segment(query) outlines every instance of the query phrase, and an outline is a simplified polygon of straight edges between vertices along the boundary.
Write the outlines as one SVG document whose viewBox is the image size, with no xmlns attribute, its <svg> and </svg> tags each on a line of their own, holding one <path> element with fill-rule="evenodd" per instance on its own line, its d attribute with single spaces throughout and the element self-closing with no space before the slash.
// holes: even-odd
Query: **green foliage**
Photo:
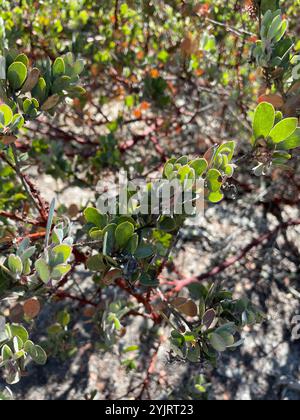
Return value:
<svg viewBox="0 0 300 420">
<path fill-rule="evenodd" d="M 243 344 L 242 329 L 262 321 L 262 313 L 247 299 L 237 299 L 219 283 L 195 283 L 181 292 L 160 280 L 163 269 L 172 270 L 172 253 L 188 218 L 192 216 L 179 199 L 184 191 L 191 193 L 184 204 L 195 209 L 202 198 L 208 208 L 222 201 L 236 171 L 247 171 L 253 160 L 258 163 L 253 172 L 259 177 L 276 167 L 290 168 L 294 150 L 300 147 L 300 130 L 298 126 L 300 90 L 296 72 L 300 45 L 291 38 L 285 11 L 291 16 L 296 14 L 294 5 L 282 11 L 277 0 L 254 1 L 251 14 L 260 18 L 251 20 L 246 9 L 235 1 L 223 2 L 187 1 L 120 2 L 119 6 L 105 0 L 100 7 L 89 0 L 51 2 L 14 1 L 1 3 L 0 23 L 0 299 L 14 297 L 17 305 L 9 309 L 10 324 L 0 315 L 0 365 L 9 384 L 15 384 L 23 374 L 28 360 L 43 365 L 48 355 L 65 360 L 75 355 L 79 347 L 74 313 L 67 308 L 61 309 L 47 324 L 43 348 L 30 340 L 28 331 L 33 330 L 40 303 L 69 301 L 88 308 L 84 315 L 93 325 L 98 349 L 111 351 L 126 332 L 126 316 L 143 316 L 148 322 L 170 329 L 170 358 L 183 362 L 216 364 L 222 353 L 233 350 Z M 122 166 L 131 174 L 147 176 L 154 166 L 162 170 L 160 183 L 152 179 L 136 197 L 128 186 L 124 192 L 131 205 L 124 212 L 122 199 L 116 196 L 116 211 L 100 212 L 98 182 L 113 177 Z M 49 174 L 65 186 L 87 187 L 93 193 L 88 208 L 69 208 L 63 203 L 58 208 L 53 200 L 48 206 L 28 174 L 33 166 L 39 174 Z M 247 109 L 251 109 L 261 89 L 264 99 L 254 112 L 250 151 L 243 167 L 239 155 L 243 153 L 248 132 Z M 129 371 L 138 370 L 140 342 L 121 350 L 122 365 Z M 203 121 L 210 121 L 220 128 L 220 135 L 208 140 L 219 141 L 202 156 L 206 133 Z M 191 396 L 205 399 L 209 385 L 202 375 L 192 379 Z M 93 277 L 92 301 L 86 297 L 77 278 L 84 273 Z M 182 189 L 179 195 L 171 195 L 165 202 L 159 195 L 162 188 L 175 181 Z M 157 208 L 145 214 L 141 209 L 151 196 L 159 197 Z M 224 110 L 219 114 L 211 108 L 211 100 L 222 103 Z M 70 279 L 79 295 L 73 295 L 65 285 Z M 0 399 L 11 399 L 8 390 L 0 392 Z M 250 67 L 247 53 L 253 41 Z M 190 147 L 191 131 L 198 135 Z M 199 126 L 197 122 L 202 114 L 206 117 Z M 239 143 L 225 139 L 239 138 Z M 14 50 L 16 44 L 24 54 Z M 174 211 L 178 204 L 181 212 Z"/>
<path fill-rule="evenodd" d="M 58 281 L 68 274 L 72 268 L 69 262 L 72 255 L 72 246 L 73 239 L 69 236 L 70 230 L 70 222 L 66 219 L 65 222 L 56 225 L 53 230 L 50 243 L 44 250 L 43 254 L 35 263 L 36 274 L 43 283 L 48 284 L 53 281 Z"/>
<path fill-rule="evenodd" d="M 288 25 L 287 20 L 283 18 L 281 10 L 277 10 L 273 12 L 269 9 L 263 16 L 261 28 L 260 39 L 256 42 L 256 46 L 253 50 L 253 55 L 257 63 L 257 65 L 266 68 L 271 68 L 280 67 L 285 69 L 290 65 L 291 51 L 293 44 L 292 40 L 285 36 Z"/>
<path fill-rule="evenodd" d="M 179 297 L 170 303 L 164 312 L 171 310 L 172 316 L 171 318 L 172 326 L 178 326 L 172 332 L 171 336 L 172 356 L 181 360 L 187 360 L 194 363 L 207 360 L 215 366 L 219 354 L 227 350 L 233 350 L 244 343 L 237 335 L 245 325 L 252 325 L 262 320 L 262 313 L 247 300 L 234 300 L 231 293 L 222 289 L 215 285 L 207 287 L 197 284 L 193 284 L 190 289 L 193 300 Z M 181 315 L 188 316 L 185 320 Z"/>
<path fill-rule="evenodd" d="M 129 212 L 127 216 L 107 214 L 103 214 L 95 208 L 90 207 L 83 211 L 91 239 L 99 241 L 102 252 L 91 256 L 87 263 L 89 269 L 100 273 L 104 278 L 117 268 L 129 282 L 134 283 L 138 281 L 145 287 L 153 287 L 159 284 L 157 278 L 160 267 L 159 261 L 167 252 L 167 247 L 163 250 L 161 244 L 156 239 L 157 234 L 170 233 L 175 240 L 178 231 L 182 228 L 187 215 L 184 207 L 176 210 L 183 210 L 168 217 L 161 214 L 144 216 L 137 213 L 138 208 L 134 207 Z M 208 160 L 204 158 L 191 160 L 186 156 L 177 159 L 170 159 L 165 165 L 163 175 L 168 182 L 177 181 L 184 190 L 191 192 L 190 200 L 192 205 L 204 194 L 208 201 L 215 203 L 221 201 L 223 197 L 221 190 L 224 182 L 233 175 L 234 166 L 231 162 L 234 154 L 235 142 L 229 142 L 212 150 L 207 154 Z M 148 202 L 147 198 L 156 192 L 157 184 L 149 184 L 139 199 L 140 203 Z M 161 203 L 158 207 L 167 206 L 172 203 Z M 177 207 L 176 201 L 173 207 Z"/>
<path fill-rule="evenodd" d="M 0 114 L 0 135 L 3 134 L 3 141 L 7 140 L 8 136 L 16 134 L 24 125 L 26 121 L 35 119 L 44 111 L 53 115 L 58 105 L 66 98 L 75 98 L 84 94 L 85 90 L 79 85 L 79 76 L 82 72 L 84 68 L 83 63 L 80 59 L 76 61 L 70 52 L 63 57 L 59 58 L 52 64 L 50 60 L 46 60 L 38 64 L 37 67 L 29 68 L 29 58 L 24 54 L 19 54 L 13 50 L 8 50 L 4 56 L 0 56 L 1 75 L 0 82 L 0 88 L 1 96 L 7 104 L 1 105 Z"/>
<path fill-rule="evenodd" d="M 29 340 L 29 335 L 27 331 L 23 326 L 16 324 L 12 324 L 6 323 L 4 318 L 0 316 L 0 367 L 4 369 L 7 383 L 13 385 L 20 381 L 22 373 L 25 368 L 25 363 L 28 359 L 32 359 L 36 364 L 43 365 L 47 363 L 47 357 L 43 348 Z"/>
<path fill-rule="evenodd" d="M 292 156 L 289 152 L 293 149 L 300 147 L 300 129 L 298 126 L 298 118 L 283 118 L 282 113 L 277 113 L 271 104 L 263 102 L 257 108 L 254 115 L 253 128 L 253 134 L 252 141 L 255 152 L 255 158 L 259 164 L 254 170 L 255 174 L 259 176 L 266 172 L 272 165 L 285 167 Z"/>
<path fill-rule="evenodd" d="M 47 352 L 53 356 L 58 358 L 63 361 L 74 356 L 78 350 L 76 342 L 76 333 L 72 332 L 71 326 L 72 318 L 70 313 L 66 309 L 57 313 L 55 323 L 49 326 L 47 330 L 47 339 L 43 342 L 43 346 Z"/>
</svg>

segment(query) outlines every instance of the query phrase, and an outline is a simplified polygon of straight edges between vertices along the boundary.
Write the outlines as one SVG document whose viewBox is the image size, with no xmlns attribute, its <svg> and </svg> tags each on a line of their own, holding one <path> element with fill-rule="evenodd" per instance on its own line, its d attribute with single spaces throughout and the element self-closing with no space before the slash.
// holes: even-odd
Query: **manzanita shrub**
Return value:
<svg viewBox="0 0 300 420">
<path fill-rule="evenodd" d="M 19 9 L 13 17 L 8 9 L 0 13 L 0 156 L 0 214 L 2 218 L 0 222 L 0 299 L 4 303 L 0 313 L 0 368 L 8 384 L 16 384 L 22 377 L 30 360 L 43 366 L 47 361 L 47 356 L 64 358 L 74 356 L 77 347 L 68 310 L 58 310 L 55 323 L 50 324 L 41 343 L 35 343 L 31 336 L 38 316 L 47 302 L 54 306 L 58 301 L 71 300 L 91 309 L 91 317 L 97 329 L 100 349 L 109 351 L 126 332 L 125 321 L 128 316 L 142 316 L 169 330 L 170 359 L 197 364 L 209 363 L 215 366 L 221 353 L 232 350 L 243 344 L 241 334 L 245 326 L 259 323 L 263 318 L 261 311 L 246 298 L 236 299 L 224 285 L 217 281 L 168 284 L 160 281 L 162 272 L 169 265 L 179 234 L 187 219 L 194 216 L 186 208 L 197 210 L 200 202 L 216 205 L 224 199 L 224 188 L 243 164 L 250 176 L 266 176 L 276 168 L 287 169 L 295 151 L 300 145 L 299 110 L 297 104 L 300 91 L 295 53 L 295 42 L 288 34 L 288 22 L 276 0 L 246 1 L 246 9 L 254 20 L 248 24 L 256 28 L 258 36 L 251 35 L 248 47 L 251 63 L 263 77 L 265 90 L 259 98 L 259 106 L 253 108 L 251 133 L 246 132 L 248 153 L 242 159 L 235 156 L 238 139 L 214 145 L 202 156 L 196 157 L 192 149 L 190 156 L 166 156 L 157 138 L 151 137 L 151 147 L 160 154 L 161 166 L 160 179 L 151 181 L 137 194 L 127 185 L 122 197 L 118 194 L 113 197 L 114 209 L 106 208 L 100 193 L 95 193 L 90 206 L 80 209 L 81 216 L 73 218 L 64 208 L 58 208 L 54 199 L 50 204 L 42 197 L 26 170 L 35 161 L 42 161 L 51 148 L 43 140 L 45 133 L 38 128 L 46 123 L 59 139 L 69 140 L 72 136 L 61 128 L 55 129 L 56 120 L 62 117 L 74 136 L 78 134 L 68 121 L 71 113 L 80 113 L 90 100 L 96 115 L 100 111 L 91 98 L 102 69 L 117 61 L 124 71 L 115 73 L 112 66 L 110 77 L 132 91 L 125 99 L 126 110 L 134 108 L 138 100 L 142 99 L 141 107 L 134 110 L 135 122 L 143 122 L 142 114 L 153 104 L 153 115 L 171 114 L 173 105 L 179 119 L 180 110 L 171 100 L 172 87 L 160 74 L 168 64 L 173 49 L 164 49 L 163 35 L 154 24 L 155 9 L 151 2 L 143 6 L 144 22 L 151 21 L 155 34 L 153 42 L 149 32 L 145 50 L 137 51 L 139 62 L 153 48 L 160 63 L 159 70 L 147 68 L 141 95 L 135 85 L 145 68 L 139 68 L 135 77 L 130 73 L 130 53 L 123 57 L 120 50 L 112 51 L 121 37 L 125 36 L 124 49 L 144 40 L 138 18 L 130 33 L 130 26 L 136 17 L 132 2 L 117 2 L 114 13 L 94 35 L 92 41 L 88 30 L 110 5 L 105 4 L 102 11 L 94 2 L 85 2 L 79 14 L 74 13 L 75 3 L 66 5 L 60 21 L 49 27 L 48 17 L 37 10 L 39 22 L 31 21 L 31 35 L 23 25 Z M 101 169 L 131 166 L 121 158 L 123 153 L 139 141 L 139 135 L 130 143 L 116 141 L 116 133 L 125 120 L 120 113 L 115 121 L 104 120 L 110 134 L 96 133 L 101 139 L 101 146 L 79 134 L 75 142 L 77 146 L 66 145 L 65 155 L 75 160 L 68 161 L 60 147 L 54 153 L 56 161 L 50 164 L 47 171 L 55 177 L 78 178 L 75 168 L 78 160 L 87 168 L 87 183 Z M 200 39 L 199 32 L 185 34 L 182 41 L 182 18 L 190 22 L 200 17 L 224 29 L 220 21 L 209 18 L 210 2 L 185 2 L 183 18 L 178 14 L 179 2 L 164 2 L 170 28 L 175 25 L 181 39 L 179 45 L 186 74 L 197 71 L 201 77 L 196 44 L 200 44 L 209 57 L 214 57 L 218 37 L 207 33 Z M 82 265 L 94 281 L 95 301 L 69 294 L 64 287 Z M 25 41 L 32 35 L 39 43 L 39 54 L 31 37 L 32 50 L 21 52 L 11 48 L 14 38 L 13 19 Z M 66 40 L 73 27 L 81 30 L 88 43 L 84 46 L 77 37 L 71 54 Z M 179 187 L 179 193 L 171 194 L 166 202 L 160 194 L 164 187 L 173 182 Z M 111 40 L 105 50 L 96 50 L 93 42 L 103 36 Z M 113 290 L 115 299 L 99 303 L 102 291 L 108 288 Z M 20 7 L 27 13 L 39 2 L 24 1 Z M 36 130 L 37 139 L 24 145 L 23 137 Z M 129 370 L 135 368 L 134 359 L 125 359 L 123 365 Z M 11 392 L 7 389 L 0 393 L 0 399 L 11 399 Z M 151 196 L 158 199 L 156 209 L 149 207 Z M 161 125 L 156 120 L 149 130 L 150 134 Z M 172 65 L 175 69 L 180 59 L 174 53 Z M 218 16 L 223 6 L 218 4 L 213 11 Z M 114 26 L 116 41 L 109 38 L 113 36 L 109 24 Z M 129 204 L 124 211 L 124 193 Z M 212 64 L 209 77 L 216 76 Z M 183 194 L 188 192 L 188 200 L 182 201 Z M 219 86 L 226 84 L 224 74 Z M 91 147 L 92 155 L 83 155 Z M 103 96 L 98 101 L 101 106 L 105 100 Z M 96 116 L 88 125 L 96 124 Z M 71 29 L 67 17 L 72 17 Z M 248 31 L 237 32 L 249 36 Z M 99 178 L 107 176 L 103 170 Z M 137 350 L 137 346 L 124 352 Z M 174 211 L 179 205 L 181 212 Z"/>
</svg>

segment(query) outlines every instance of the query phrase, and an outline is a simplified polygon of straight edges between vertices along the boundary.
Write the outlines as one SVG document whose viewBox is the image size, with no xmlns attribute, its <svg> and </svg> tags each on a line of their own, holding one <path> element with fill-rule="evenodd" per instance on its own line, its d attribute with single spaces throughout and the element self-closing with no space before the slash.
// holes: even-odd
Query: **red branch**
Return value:
<svg viewBox="0 0 300 420">
<path fill-rule="evenodd" d="M 196 277 L 190 278 L 183 280 L 177 280 L 173 282 L 168 282 L 168 285 L 172 285 L 176 287 L 172 292 L 176 293 L 181 291 L 185 287 L 193 283 L 199 282 L 216 276 L 235 264 L 239 261 L 243 259 L 252 249 L 257 247 L 261 245 L 265 242 L 269 240 L 276 235 L 282 230 L 286 230 L 288 227 L 300 225 L 300 218 L 295 220 L 290 220 L 284 223 L 278 225 L 277 227 L 255 239 L 249 244 L 234 256 L 224 261 L 216 267 L 211 270 Z"/>
<path fill-rule="evenodd" d="M 66 292 L 62 291 L 58 291 L 57 293 L 56 291 L 55 297 L 62 300 L 67 299 L 68 299 L 79 302 L 82 305 L 89 305 L 95 307 L 97 307 L 97 304 L 87 299 L 78 297 L 70 294 Z"/>
<path fill-rule="evenodd" d="M 4 211 L 0 211 L 0 217 L 4 217 L 8 219 L 25 223 L 30 224 L 34 226 L 41 226 L 45 224 L 43 223 L 42 225 L 40 221 L 39 221 L 31 219 L 27 219 L 22 216 L 23 215 L 19 215 L 16 213 L 12 213 Z"/>
<path fill-rule="evenodd" d="M 161 319 L 160 315 L 156 313 L 155 312 L 151 304 L 150 305 L 149 296 L 148 298 L 143 296 L 143 295 L 136 293 L 130 288 L 125 281 L 120 279 L 116 281 L 116 283 L 121 289 L 125 291 L 136 299 L 139 303 L 143 304 L 148 313 L 150 314 L 152 319 L 155 323 L 159 323 Z"/>
<path fill-rule="evenodd" d="M 49 209 L 49 204 L 45 202 L 41 196 L 40 192 L 26 174 L 21 174 L 24 180 L 28 186 L 33 197 L 37 204 L 42 221 L 46 224 L 48 219 Z"/>
<path fill-rule="evenodd" d="M 164 341 L 164 337 L 160 337 L 160 340 L 157 346 L 154 350 L 154 352 L 150 360 L 149 366 L 147 370 L 146 376 L 142 384 L 142 387 L 140 393 L 137 397 L 136 399 L 141 401 L 146 390 L 148 390 L 150 384 L 151 378 L 151 377 L 155 372 L 158 356 L 159 351 Z"/>
</svg>

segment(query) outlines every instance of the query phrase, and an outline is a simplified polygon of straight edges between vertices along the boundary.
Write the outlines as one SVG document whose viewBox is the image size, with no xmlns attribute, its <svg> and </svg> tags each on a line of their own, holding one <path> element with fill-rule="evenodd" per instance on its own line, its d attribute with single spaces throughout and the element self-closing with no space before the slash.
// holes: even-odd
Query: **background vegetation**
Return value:
<svg viewBox="0 0 300 420">
<path fill-rule="evenodd" d="M 23 0 L 0 2 L 0 294 L 1 398 L 82 399 L 104 398 L 299 399 L 298 340 L 292 337 L 292 321 L 299 311 L 299 155 L 300 75 L 297 55 L 300 49 L 299 1 L 185 1 L 112 1 Z M 205 178 L 207 203 L 206 218 L 199 227 L 184 218 L 114 218 L 101 215 L 95 208 L 100 183 L 114 181 L 121 167 L 133 177 L 150 178 L 159 171 L 164 177 Z"/>
</svg>

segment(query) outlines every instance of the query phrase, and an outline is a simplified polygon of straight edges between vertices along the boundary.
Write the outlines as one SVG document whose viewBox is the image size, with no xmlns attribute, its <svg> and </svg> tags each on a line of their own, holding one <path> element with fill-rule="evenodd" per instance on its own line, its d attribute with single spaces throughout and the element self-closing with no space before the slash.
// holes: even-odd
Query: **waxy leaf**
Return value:
<svg viewBox="0 0 300 420">
<path fill-rule="evenodd" d="M 11 88 L 15 91 L 19 90 L 22 87 L 26 80 L 27 76 L 27 69 L 25 65 L 23 63 L 19 62 L 13 62 L 8 69 L 7 75 Z"/>
<path fill-rule="evenodd" d="M 266 102 L 262 102 L 256 109 L 253 123 L 253 127 L 254 141 L 262 137 L 265 138 L 268 136 L 274 125 L 275 119 L 275 110 L 272 104 Z"/>
<path fill-rule="evenodd" d="M 278 123 L 271 131 L 269 135 L 273 142 L 277 144 L 282 142 L 294 134 L 297 128 L 298 123 L 298 119 L 296 118 L 286 118 Z"/>
</svg>

